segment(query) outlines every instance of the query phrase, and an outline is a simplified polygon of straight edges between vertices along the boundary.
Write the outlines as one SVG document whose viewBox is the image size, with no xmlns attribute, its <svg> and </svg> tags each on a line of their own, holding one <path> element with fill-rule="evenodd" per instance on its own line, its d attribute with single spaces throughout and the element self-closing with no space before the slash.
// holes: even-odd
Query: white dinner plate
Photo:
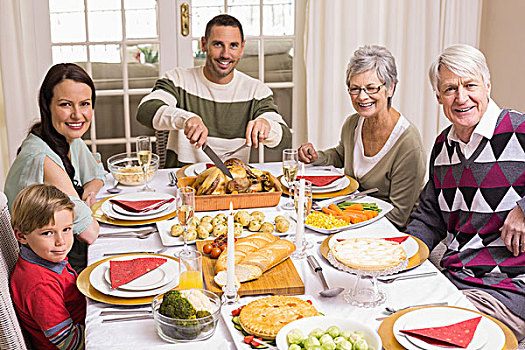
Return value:
<svg viewBox="0 0 525 350">
<path fill-rule="evenodd" d="M 319 193 L 326 193 L 333 192 L 341 190 L 345 188 L 350 184 L 350 180 L 348 177 L 344 176 L 341 178 L 336 180 L 330 184 L 329 185 L 320 187 L 316 186 L 312 186 L 312 191 L 314 194 Z M 289 189 L 290 187 L 283 175 L 281 178 L 281 182 L 285 187 Z M 339 174 L 323 174 L 324 176 L 331 175 L 341 175 Z M 312 175 L 308 174 L 308 176 L 314 176 L 316 175 Z"/>
<path fill-rule="evenodd" d="M 326 331 L 327 328 L 331 326 L 335 326 L 339 327 L 341 331 L 347 330 L 352 331 L 360 331 L 364 333 L 364 337 L 368 345 L 368 349 L 374 350 L 378 350 L 382 349 L 382 344 L 381 339 L 375 330 L 356 320 L 349 318 L 341 318 L 325 316 L 313 316 L 315 317 L 302 318 L 285 325 L 278 333 L 276 339 L 276 344 L 279 350 L 287 350 L 288 346 L 286 336 L 293 329 L 300 329 L 306 337 L 313 329 L 320 328 Z"/>
<path fill-rule="evenodd" d="M 118 287 L 116 289 L 135 291 L 144 291 L 153 289 L 161 287 L 170 282 L 169 274 L 167 273 L 166 269 L 159 267 L 125 284 Z M 104 277 L 109 286 L 111 286 L 111 274 L 109 268 L 107 268 Z M 123 257 L 117 260 L 129 260 L 129 257 Z"/>
<path fill-rule="evenodd" d="M 168 208 L 169 208 L 172 202 L 168 203 L 166 203 L 160 206 L 159 208 L 147 211 L 148 212 L 133 212 L 129 211 L 114 203 L 112 203 L 112 207 L 113 211 L 123 215 L 135 216 L 139 216 L 142 217 L 146 215 L 152 215 L 163 212 L 164 211 Z"/>
<path fill-rule="evenodd" d="M 157 227 L 163 246 L 179 246 L 184 245 L 184 243 L 182 235 L 178 237 L 171 236 L 171 228 L 174 224 L 178 224 L 178 219 L 170 219 L 156 222 Z M 264 222 L 269 222 L 275 225 L 275 216 L 282 215 L 286 217 L 290 224 L 288 231 L 284 233 L 281 233 L 274 230 L 273 234 L 277 236 L 285 236 L 295 232 L 296 228 L 296 224 L 294 220 L 290 219 L 284 212 L 275 210 L 275 208 L 268 209 L 260 208 L 256 210 L 263 212 L 265 216 Z M 204 216 L 209 216 L 214 217 L 219 213 L 224 213 L 224 211 L 216 211 L 212 212 L 198 213 L 194 215 L 200 219 Z M 245 227 L 241 236 L 239 237 L 245 237 L 256 232 L 250 231 Z M 215 238 L 212 233 L 208 239 L 213 239 Z M 190 244 L 197 242 L 194 240 L 187 242 Z M 248 209 L 248 213 L 255 211 Z"/>
<path fill-rule="evenodd" d="M 107 200 L 102 204 L 101 209 L 104 213 L 106 215 L 114 219 L 132 221 L 137 221 L 150 220 L 158 218 L 171 213 L 176 210 L 176 202 L 175 200 L 170 203 L 168 203 L 168 207 L 164 210 L 160 212 L 155 213 L 136 216 L 126 214 L 122 214 L 118 212 L 113 209 L 113 204 L 109 201 L 111 200 Z M 163 200 L 167 199 L 174 198 L 173 196 L 165 193 L 149 192 L 137 192 L 135 193 L 127 193 L 113 197 L 111 199 L 126 200 Z"/>
<path fill-rule="evenodd" d="M 110 265 L 109 260 L 97 266 L 91 273 L 89 279 L 90 283 L 95 289 L 104 294 L 117 297 L 130 298 L 135 298 L 151 296 L 163 293 L 177 286 L 178 284 L 178 266 L 177 261 L 167 258 L 167 262 L 152 271 L 162 269 L 168 279 L 168 283 L 156 288 L 145 290 L 125 290 L 121 288 L 112 289 L 105 276 Z M 114 259 L 121 260 L 127 260 L 137 258 L 160 257 L 157 255 L 142 255 L 128 255 L 125 257 L 119 257 Z"/>
<path fill-rule="evenodd" d="M 197 163 L 190 165 L 186 168 L 184 172 L 185 176 L 196 176 L 198 175 L 207 169 L 206 164 L 208 163 Z"/>
<path fill-rule="evenodd" d="M 305 225 L 307 228 L 317 232 L 330 235 L 344 230 L 353 229 L 359 228 L 370 224 L 384 217 L 387 213 L 393 209 L 393 206 L 389 203 L 374 197 L 369 196 L 365 196 L 365 197 L 353 200 L 350 202 L 363 203 L 376 203 L 379 209 L 381 210 L 376 217 L 362 222 L 345 226 L 335 228 L 331 229 L 326 229 L 320 228 L 306 224 Z"/>
<path fill-rule="evenodd" d="M 480 316 L 478 313 L 465 309 L 461 309 L 443 306 L 444 307 L 433 307 L 418 309 L 407 313 L 399 317 L 395 322 L 393 326 L 393 332 L 397 341 L 408 350 L 419 350 L 422 348 L 430 350 L 459 349 L 459 347 L 447 347 L 432 345 L 414 337 L 407 336 L 400 332 L 401 329 L 417 329 L 433 327 L 440 327 L 460 322 Z M 466 349 L 471 350 L 483 349 L 484 350 L 501 349 L 505 342 L 505 336 L 501 328 L 494 322 L 483 315 L 472 340 Z"/>
<path fill-rule="evenodd" d="M 416 254 L 419 250 L 419 246 L 416 240 L 412 237 L 396 230 L 395 229 L 387 231 L 383 228 L 375 228 L 371 229 L 368 227 L 363 227 L 356 230 L 349 230 L 341 232 L 336 234 L 330 239 L 329 244 L 330 249 L 336 244 L 338 239 L 359 238 L 387 238 L 408 236 L 408 239 L 401 243 L 401 246 L 405 251 L 408 259 Z"/>
<path fill-rule="evenodd" d="M 232 311 L 253 301 L 261 298 L 268 297 L 267 295 L 253 297 L 249 296 L 241 298 L 238 303 L 232 304 L 223 304 L 221 308 L 221 315 L 234 343 L 237 350 L 252 350 L 251 346 L 243 341 L 244 337 L 243 333 L 235 328 L 231 318 L 233 318 L 231 314 Z M 319 312 L 323 312 L 317 307 L 319 306 L 316 302 L 314 297 L 307 295 L 295 295 L 294 297 L 304 300 L 309 300 L 313 301 L 313 305 Z M 288 347 L 281 349 L 283 350 L 287 350 Z"/>
</svg>

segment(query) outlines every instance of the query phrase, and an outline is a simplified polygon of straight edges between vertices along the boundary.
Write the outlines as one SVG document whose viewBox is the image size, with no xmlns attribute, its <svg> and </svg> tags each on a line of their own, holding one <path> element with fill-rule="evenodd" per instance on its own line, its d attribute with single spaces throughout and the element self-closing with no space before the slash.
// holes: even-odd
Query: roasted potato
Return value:
<svg viewBox="0 0 525 350">
<path fill-rule="evenodd" d="M 263 222 L 265 218 L 265 214 L 260 211 L 255 211 L 251 213 L 252 220 L 260 220 L 258 221 Z"/>
<path fill-rule="evenodd" d="M 276 225 L 276 230 L 281 233 L 284 233 L 288 231 L 290 224 L 288 220 L 284 218 L 276 222 L 275 227 Z"/>
<path fill-rule="evenodd" d="M 171 236 L 175 237 L 179 237 L 183 232 L 183 229 L 181 225 L 180 224 L 176 224 L 172 226 L 170 232 Z"/>
<path fill-rule="evenodd" d="M 236 213 L 234 217 L 234 221 L 241 224 L 243 226 L 248 226 L 251 220 L 251 216 L 250 215 L 247 211 L 241 210 Z"/>
<path fill-rule="evenodd" d="M 218 237 L 219 236 L 222 234 L 226 234 L 227 232 L 227 228 L 226 224 L 222 223 L 218 223 L 220 224 L 214 225 L 213 230 L 213 232 L 214 236 Z"/>
<path fill-rule="evenodd" d="M 243 225 L 242 225 L 239 223 L 234 223 L 234 236 L 237 237 L 241 236 L 243 231 Z"/>
<path fill-rule="evenodd" d="M 210 230 L 209 232 L 205 226 L 201 224 L 197 229 L 197 237 L 200 239 L 207 239 L 210 235 Z M 211 224 L 210 225 L 211 227 Z"/>
<path fill-rule="evenodd" d="M 259 231 L 265 233 L 273 233 L 274 229 L 274 225 L 268 222 L 263 222 L 261 226 Z"/>
<path fill-rule="evenodd" d="M 248 230 L 254 232 L 258 232 L 260 230 L 262 223 L 261 225 L 261 221 L 254 219 L 253 218 L 250 222 L 249 227 L 248 225 Z"/>
</svg>

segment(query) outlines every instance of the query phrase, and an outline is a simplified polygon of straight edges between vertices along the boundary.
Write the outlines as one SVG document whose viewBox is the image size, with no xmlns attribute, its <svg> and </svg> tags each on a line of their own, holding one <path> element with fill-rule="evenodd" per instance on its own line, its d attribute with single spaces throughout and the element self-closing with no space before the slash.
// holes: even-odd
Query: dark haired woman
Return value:
<svg viewBox="0 0 525 350">
<path fill-rule="evenodd" d="M 17 157 L 9 170 L 4 188 L 11 205 L 19 192 L 28 185 L 35 183 L 42 183 L 54 185 L 68 195 L 75 204 L 75 218 L 73 229 L 76 238 L 74 246 L 69 256 L 70 264 L 77 269 L 86 266 L 86 243 L 91 244 L 97 238 L 99 230 L 98 223 L 92 217 L 90 207 L 95 201 L 95 196 L 102 186 L 106 173 L 103 167 L 90 151 L 81 138 L 89 128 L 92 119 L 95 100 L 95 89 L 93 81 L 81 67 L 70 64 L 57 64 L 50 68 L 40 88 L 39 101 L 41 120 L 31 128 L 30 132 L 20 147 Z"/>
</svg>

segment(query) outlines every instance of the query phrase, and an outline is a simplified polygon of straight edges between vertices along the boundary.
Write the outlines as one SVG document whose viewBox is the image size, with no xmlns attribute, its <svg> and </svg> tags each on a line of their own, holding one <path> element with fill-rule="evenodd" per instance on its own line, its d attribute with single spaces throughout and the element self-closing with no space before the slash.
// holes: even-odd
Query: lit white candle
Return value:
<svg viewBox="0 0 525 350">
<path fill-rule="evenodd" d="M 228 232 L 227 233 L 227 281 L 226 288 L 232 290 L 235 286 L 235 247 L 234 240 L 235 242 L 234 229 L 234 223 L 233 204 L 234 203 L 230 202 L 230 212 L 227 219 Z"/>
</svg>

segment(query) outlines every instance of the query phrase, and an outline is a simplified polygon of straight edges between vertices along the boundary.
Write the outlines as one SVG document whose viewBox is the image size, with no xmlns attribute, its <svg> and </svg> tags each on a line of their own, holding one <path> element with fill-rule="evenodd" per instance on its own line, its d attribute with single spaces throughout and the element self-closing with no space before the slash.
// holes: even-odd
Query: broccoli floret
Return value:
<svg viewBox="0 0 525 350">
<path fill-rule="evenodd" d="M 180 297 L 180 292 L 178 295 L 173 293 L 167 296 L 169 297 L 164 296 L 163 301 L 159 309 L 159 313 L 165 316 L 173 318 L 182 319 L 186 319 L 195 318 L 196 312 L 195 308 L 191 304 L 187 299 Z"/>
<path fill-rule="evenodd" d="M 208 311 L 204 310 L 200 310 L 198 311 L 197 311 L 195 316 L 196 316 L 197 319 L 209 316 L 212 314 Z"/>
</svg>

